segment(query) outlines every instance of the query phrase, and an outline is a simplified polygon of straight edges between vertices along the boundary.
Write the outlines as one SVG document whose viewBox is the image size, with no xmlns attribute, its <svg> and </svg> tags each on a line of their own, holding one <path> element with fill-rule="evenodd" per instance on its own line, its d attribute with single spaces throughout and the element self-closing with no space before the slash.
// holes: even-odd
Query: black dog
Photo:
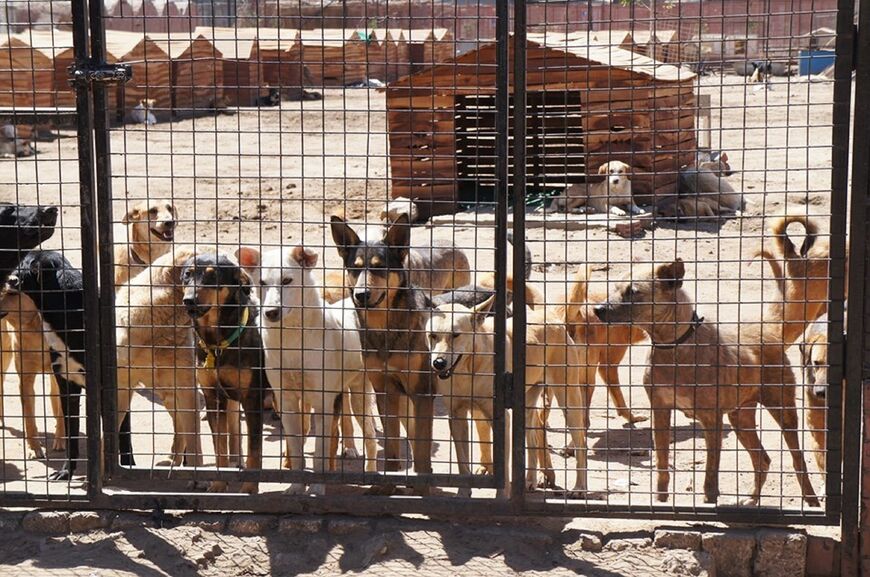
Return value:
<svg viewBox="0 0 870 577">
<path fill-rule="evenodd" d="M 239 422 L 228 411 L 229 400 L 242 404 L 248 429 L 247 470 L 262 469 L 263 410 L 265 394 L 270 388 L 266 374 L 263 345 L 256 321 L 257 307 L 251 298 L 252 282 L 248 275 L 225 255 L 201 254 L 186 263 L 182 273 L 183 303 L 192 321 L 198 344 L 197 350 L 198 360 L 197 379 L 205 397 L 208 421 L 212 431 L 218 467 L 230 467 L 231 454 L 240 455 L 241 444 Z M 227 482 L 215 480 L 208 489 L 213 492 L 226 490 Z M 244 482 L 241 489 L 245 493 L 257 493 L 257 482 Z"/>
<path fill-rule="evenodd" d="M 19 264 L 26 254 L 53 235 L 58 215 L 58 207 L 50 206 L 30 206 L 0 203 L 0 282 L 4 282 L 9 275 Z"/>
<path fill-rule="evenodd" d="M 21 292 L 32 300 L 41 314 L 45 328 L 44 336 L 48 346 L 54 374 L 58 383 L 67 437 L 67 459 L 62 468 L 50 476 L 50 480 L 69 480 L 75 471 L 79 454 L 79 434 L 80 402 L 83 389 L 86 385 L 84 298 L 82 273 L 59 253 L 55 251 L 33 251 L 26 255 L 7 281 L 8 290 Z M 121 463 L 125 465 L 133 465 L 129 413 L 122 423 L 120 435 Z"/>
</svg>

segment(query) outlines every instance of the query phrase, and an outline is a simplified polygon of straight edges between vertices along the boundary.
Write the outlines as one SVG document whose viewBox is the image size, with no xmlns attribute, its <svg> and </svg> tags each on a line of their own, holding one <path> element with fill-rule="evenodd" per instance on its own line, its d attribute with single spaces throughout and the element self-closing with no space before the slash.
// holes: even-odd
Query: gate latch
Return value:
<svg viewBox="0 0 870 577">
<path fill-rule="evenodd" d="M 68 77 L 69 81 L 72 86 L 86 86 L 95 83 L 125 83 L 132 79 L 132 66 L 125 64 L 96 64 L 88 62 L 83 65 L 74 64 L 68 67 Z"/>
</svg>

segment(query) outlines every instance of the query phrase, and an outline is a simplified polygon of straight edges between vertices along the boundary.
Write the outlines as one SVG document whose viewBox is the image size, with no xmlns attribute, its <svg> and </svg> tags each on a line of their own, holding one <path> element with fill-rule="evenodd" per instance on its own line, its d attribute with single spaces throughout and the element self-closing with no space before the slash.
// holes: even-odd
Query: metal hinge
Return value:
<svg viewBox="0 0 870 577">
<path fill-rule="evenodd" d="M 512 372 L 505 372 L 502 380 L 502 384 L 504 403 L 504 409 L 513 409 L 513 393 L 514 395 L 513 386 L 514 380 Z"/>
<path fill-rule="evenodd" d="M 68 78 L 71 85 L 76 86 L 89 85 L 95 83 L 125 83 L 132 79 L 132 66 L 125 64 L 101 64 L 87 63 L 83 65 L 75 64 L 68 67 Z"/>
</svg>

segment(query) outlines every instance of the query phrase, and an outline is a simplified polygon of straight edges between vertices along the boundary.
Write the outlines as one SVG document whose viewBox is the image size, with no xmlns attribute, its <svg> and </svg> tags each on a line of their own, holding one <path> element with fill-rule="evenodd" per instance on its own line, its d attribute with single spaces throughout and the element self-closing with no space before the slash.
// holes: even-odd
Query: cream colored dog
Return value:
<svg viewBox="0 0 870 577">
<path fill-rule="evenodd" d="M 131 278 L 144 270 L 158 258 L 169 252 L 175 237 L 175 230 L 178 217 L 177 210 L 169 200 L 156 200 L 151 202 L 141 201 L 131 208 L 122 221 L 125 226 L 127 235 L 126 241 L 117 240 L 115 251 L 115 288 L 119 287 Z"/>
<path fill-rule="evenodd" d="M 590 182 L 573 185 L 565 190 L 562 196 L 555 198 L 549 207 L 548 212 L 558 211 L 563 212 L 570 212 L 584 206 L 588 212 L 607 213 L 620 216 L 628 214 L 639 214 L 643 212 L 633 201 L 631 183 L 629 176 L 632 167 L 621 161 L 610 161 L 601 165 L 597 174 L 607 176 L 602 182 Z"/>
</svg>

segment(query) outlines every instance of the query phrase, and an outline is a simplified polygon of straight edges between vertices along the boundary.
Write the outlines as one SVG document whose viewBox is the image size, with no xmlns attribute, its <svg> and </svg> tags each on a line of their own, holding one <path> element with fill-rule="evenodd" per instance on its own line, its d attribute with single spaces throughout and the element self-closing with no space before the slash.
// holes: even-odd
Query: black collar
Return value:
<svg viewBox="0 0 870 577">
<path fill-rule="evenodd" d="M 696 311 L 693 311 L 690 327 L 675 341 L 671 343 L 652 343 L 652 348 L 660 350 L 668 350 L 673 349 L 687 341 L 694 333 L 697 328 L 704 321 L 704 317 L 699 317 Z"/>
</svg>

